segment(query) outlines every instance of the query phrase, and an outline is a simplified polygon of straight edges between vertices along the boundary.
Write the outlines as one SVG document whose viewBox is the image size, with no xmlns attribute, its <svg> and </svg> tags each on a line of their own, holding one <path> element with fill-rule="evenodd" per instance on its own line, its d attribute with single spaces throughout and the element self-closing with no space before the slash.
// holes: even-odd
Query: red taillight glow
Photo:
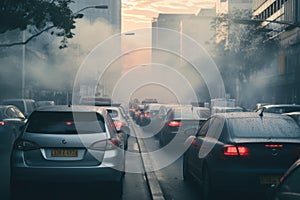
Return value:
<svg viewBox="0 0 300 200">
<path fill-rule="evenodd" d="M 266 144 L 265 147 L 268 148 L 281 148 L 284 146 L 281 144 Z"/>
<path fill-rule="evenodd" d="M 119 130 L 121 127 L 125 125 L 125 123 L 123 122 L 118 121 L 114 121 L 114 124 L 117 130 Z"/>
<path fill-rule="evenodd" d="M 70 126 L 71 124 L 72 126 L 72 122 L 68 121 L 67 123 L 66 121 L 66 125 Z"/>
<path fill-rule="evenodd" d="M 5 122 L 4 121 L 0 121 L 0 126 L 5 126 Z"/>
<path fill-rule="evenodd" d="M 181 122 L 177 121 L 170 121 L 168 125 L 171 127 L 179 127 L 183 124 Z"/>
<path fill-rule="evenodd" d="M 239 146 L 225 146 L 224 149 L 224 155 L 227 156 L 249 156 L 249 149 L 247 147 Z"/>
<path fill-rule="evenodd" d="M 145 112 L 145 117 L 150 118 L 150 113 L 148 111 L 146 114 Z"/>
</svg>

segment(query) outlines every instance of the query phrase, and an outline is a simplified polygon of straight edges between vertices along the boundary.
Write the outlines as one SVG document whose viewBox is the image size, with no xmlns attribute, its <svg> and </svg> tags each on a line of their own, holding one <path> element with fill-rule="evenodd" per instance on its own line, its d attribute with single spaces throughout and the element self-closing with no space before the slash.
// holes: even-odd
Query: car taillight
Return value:
<svg viewBox="0 0 300 200">
<path fill-rule="evenodd" d="M 112 150 L 118 148 L 120 144 L 117 140 L 113 139 L 111 139 L 109 140 L 100 141 L 93 143 L 90 147 L 90 149 L 94 150 L 103 151 L 108 150 Z"/>
<path fill-rule="evenodd" d="M 148 111 L 146 114 L 145 112 L 145 117 L 150 118 L 150 113 Z"/>
<path fill-rule="evenodd" d="M 171 127 L 179 127 L 183 124 L 179 121 L 170 121 L 168 125 Z"/>
<path fill-rule="evenodd" d="M 224 149 L 224 155 L 227 156 L 240 156 L 245 157 L 249 156 L 250 150 L 249 152 L 249 148 L 241 146 L 225 146 Z"/>
<path fill-rule="evenodd" d="M 0 121 L 0 126 L 5 126 L 6 123 L 4 121 Z"/>
<path fill-rule="evenodd" d="M 268 148 L 281 148 L 284 146 L 281 144 L 266 144 L 265 147 Z"/>
<path fill-rule="evenodd" d="M 18 140 L 17 142 L 16 140 L 15 147 L 16 149 L 26 151 L 31 150 L 35 150 L 40 148 L 39 145 L 38 145 L 35 143 L 30 141 L 24 140 Z"/>
<path fill-rule="evenodd" d="M 120 130 L 122 126 L 126 125 L 125 124 L 124 122 L 116 121 L 114 121 L 114 124 L 117 130 Z"/>
</svg>

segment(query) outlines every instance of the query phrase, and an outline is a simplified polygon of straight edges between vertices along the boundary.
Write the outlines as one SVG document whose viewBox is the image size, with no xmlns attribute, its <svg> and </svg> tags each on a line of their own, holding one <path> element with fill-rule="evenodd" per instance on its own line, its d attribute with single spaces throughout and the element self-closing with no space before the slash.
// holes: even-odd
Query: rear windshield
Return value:
<svg viewBox="0 0 300 200">
<path fill-rule="evenodd" d="M 300 128 L 295 121 L 291 118 L 283 118 L 278 118 L 242 118 L 228 119 L 229 127 L 232 136 L 240 138 L 300 138 Z"/>
<path fill-rule="evenodd" d="M 78 112 L 74 113 L 70 112 L 34 112 L 30 117 L 28 121 L 28 125 L 25 132 L 35 133 L 58 134 L 77 134 L 100 133 L 105 132 L 105 126 L 104 120 L 102 116 L 93 112 Z M 73 122 L 75 118 L 76 122 Z"/>
</svg>

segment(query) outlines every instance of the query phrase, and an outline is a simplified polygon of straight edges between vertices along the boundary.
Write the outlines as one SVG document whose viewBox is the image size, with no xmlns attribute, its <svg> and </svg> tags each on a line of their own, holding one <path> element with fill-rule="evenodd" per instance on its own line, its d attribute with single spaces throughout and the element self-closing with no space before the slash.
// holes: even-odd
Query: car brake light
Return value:
<svg viewBox="0 0 300 200">
<path fill-rule="evenodd" d="M 65 124 L 69 126 L 73 124 L 72 123 L 71 121 L 67 121 L 69 122 L 65 122 L 67 123 Z"/>
<path fill-rule="evenodd" d="M 15 146 L 16 149 L 26 151 L 30 150 L 34 150 L 39 149 L 39 146 L 35 143 L 30 141 L 24 140 L 18 140 L 20 141 L 16 141 Z"/>
<path fill-rule="evenodd" d="M 107 150 L 111 150 L 115 149 L 119 147 L 119 142 L 117 140 L 113 139 L 109 139 L 109 140 L 100 141 L 93 143 L 90 147 L 90 149 L 94 150 L 103 151 Z"/>
<path fill-rule="evenodd" d="M 150 118 L 150 113 L 148 111 L 146 114 L 145 112 L 145 117 Z"/>
<path fill-rule="evenodd" d="M 170 121 L 168 125 L 171 127 L 179 127 L 183 124 L 179 121 Z"/>
<path fill-rule="evenodd" d="M 281 144 L 266 144 L 265 147 L 268 148 L 281 148 L 284 146 Z"/>
<path fill-rule="evenodd" d="M 227 156 L 240 156 L 244 157 L 249 156 L 249 148 L 241 146 L 225 146 L 224 149 L 224 155 Z"/>
<path fill-rule="evenodd" d="M 4 121 L 0 121 L 0 126 L 5 126 L 6 123 Z"/>
<path fill-rule="evenodd" d="M 114 124 L 117 130 L 120 130 L 122 126 L 126 125 L 125 124 L 124 122 L 116 121 L 114 121 Z"/>
</svg>

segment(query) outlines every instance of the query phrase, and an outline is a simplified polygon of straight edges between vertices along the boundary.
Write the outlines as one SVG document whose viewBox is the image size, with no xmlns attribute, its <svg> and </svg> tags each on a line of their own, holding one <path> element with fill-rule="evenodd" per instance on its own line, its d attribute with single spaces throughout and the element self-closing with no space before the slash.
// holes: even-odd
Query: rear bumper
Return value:
<svg viewBox="0 0 300 200">
<path fill-rule="evenodd" d="M 28 168 L 12 167 L 11 172 L 11 181 L 15 183 L 29 182 L 38 183 L 88 183 L 111 182 L 119 182 L 122 178 L 124 172 L 116 170 L 112 168 L 107 167 L 89 168 Z"/>
<path fill-rule="evenodd" d="M 213 169 L 210 171 L 211 183 L 212 187 L 220 191 L 232 191 L 239 192 L 264 193 L 273 183 L 263 183 L 261 179 L 264 177 L 275 178 L 275 176 L 278 180 L 284 174 L 285 170 L 279 169 L 274 170 L 266 169 L 243 169 L 243 170 L 235 168 L 236 169 L 230 169 L 226 168 L 220 169 Z"/>
</svg>

